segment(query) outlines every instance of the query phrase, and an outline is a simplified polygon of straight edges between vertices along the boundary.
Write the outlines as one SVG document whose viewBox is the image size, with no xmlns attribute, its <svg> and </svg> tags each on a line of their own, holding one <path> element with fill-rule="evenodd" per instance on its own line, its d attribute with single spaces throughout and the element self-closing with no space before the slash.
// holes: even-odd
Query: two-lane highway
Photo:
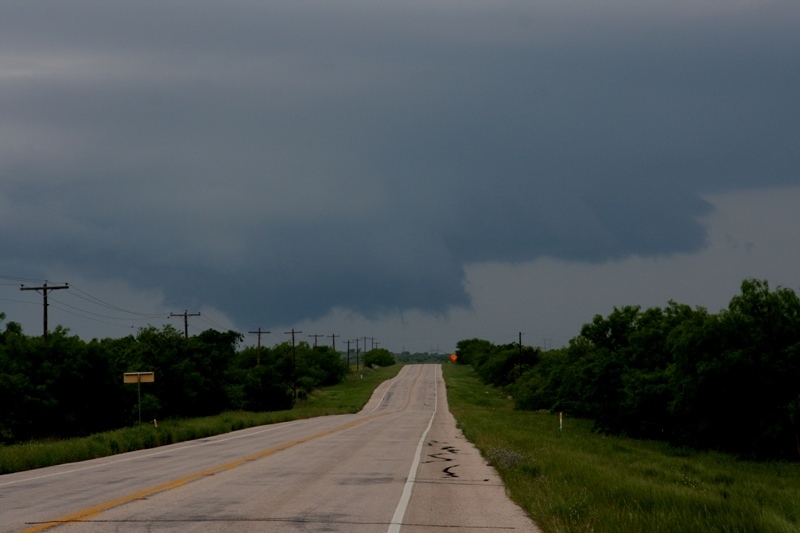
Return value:
<svg viewBox="0 0 800 533">
<path fill-rule="evenodd" d="M 508 499 L 496 474 L 457 430 L 448 409 L 439 365 L 406 366 L 395 379 L 382 383 L 361 413 L 311 419 L 248 429 L 221 436 L 90 461 L 0 476 L 0 531 L 183 531 L 304 531 L 383 532 L 457 531 L 462 532 L 537 531 L 532 522 Z"/>
</svg>

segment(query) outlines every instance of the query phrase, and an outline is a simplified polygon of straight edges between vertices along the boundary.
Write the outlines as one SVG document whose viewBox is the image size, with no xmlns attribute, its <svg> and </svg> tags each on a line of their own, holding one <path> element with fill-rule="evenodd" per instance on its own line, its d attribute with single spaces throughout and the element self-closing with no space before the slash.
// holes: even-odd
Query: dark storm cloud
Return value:
<svg viewBox="0 0 800 533">
<path fill-rule="evenodd" d="M 339 305 L 367 313 L 416 308 L 438 311 L 468 303 L 462 285 L 462 266 L 479 261 L 525 261 L 544 256 L 594 262 L 634 255 L 653 256 L 700 250 L 705 244 L 705 229 L 697 220 L 711 209 L 699 196 L 729 189 L 797 183 L 800 137 L 798 5 L 791 2 L 680 2 L 658 5 L 642 2 L 473 2 L 366 3 L 358 2 L 6 2 L 0 9 L 0 235 L 5 256 L 44 272 L 61 266 L 98 278 L 124 278 L 142 288 L 161 287 L 169 305 L 212 304 L 233 316 L 286 322 L 322 314 Z"/>
</svg>

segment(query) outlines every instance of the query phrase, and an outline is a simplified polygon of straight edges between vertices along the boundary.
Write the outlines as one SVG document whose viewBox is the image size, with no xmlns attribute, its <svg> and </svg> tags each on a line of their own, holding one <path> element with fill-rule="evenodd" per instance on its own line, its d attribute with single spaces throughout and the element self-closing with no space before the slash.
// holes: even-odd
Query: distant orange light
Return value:
<svg viewBox="0 0 800 533">
<path fill-rule="evenodd" d="M 456 363 L 457 359 L 458 359 L 456 354 L 451 354 L 449 358 L 451 362 L 452 363 Z"/>
</svg>

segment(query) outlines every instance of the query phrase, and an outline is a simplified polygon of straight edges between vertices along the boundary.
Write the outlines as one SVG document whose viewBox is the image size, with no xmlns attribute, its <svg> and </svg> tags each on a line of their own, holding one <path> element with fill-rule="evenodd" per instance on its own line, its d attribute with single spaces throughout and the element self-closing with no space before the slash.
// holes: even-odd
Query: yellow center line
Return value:
<svg viewBox="0 0 800 533">
<path fill-rule="evenodd" d="M 265 457 L 282 450 L 360 425 L 365 422 L 391 414 L 397 413 L 407 409 L 410 403 L 410 395 L 402 409 L 368 416 L 329 430 L 281 444 L 224 464 L 220 465 L 174 480 L 79 511 L 61 518 L 38 524 L 31 528 L 27 529 L 22 533 L 34 533 L 46 530 L 65 523 L 74 523 L 89 520 L 109 509 L 118 506 L 161 492 L 177 488 L 203 477 L 212 475 L 239 467 L 245 463 Z M 422 366 L 412 385 L 412 389 L 421 376 Z"/>
</svg>

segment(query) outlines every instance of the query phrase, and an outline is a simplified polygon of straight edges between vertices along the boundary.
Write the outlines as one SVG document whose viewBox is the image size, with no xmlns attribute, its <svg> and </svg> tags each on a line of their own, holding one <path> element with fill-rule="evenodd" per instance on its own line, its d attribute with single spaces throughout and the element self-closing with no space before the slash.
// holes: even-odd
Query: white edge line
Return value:
<svg viewBox="0 0 800 533">
<path fill-rule="evenodd" d="M 435 386 L 434 390 L 435 396 L 434 409 L 426 429 L 418 443 L 415 457 L 413 462 L 400 500 L 393 516 L 387 533 L 399 533 L 410 499 L 414 483 L 415 483 L 417 469 L 420 462 L 422 450 L 427 436 L 432 426 L 433 421 L 438 409 L 438 384 L 436 367 L 434 367 Z"/>
</svg>

